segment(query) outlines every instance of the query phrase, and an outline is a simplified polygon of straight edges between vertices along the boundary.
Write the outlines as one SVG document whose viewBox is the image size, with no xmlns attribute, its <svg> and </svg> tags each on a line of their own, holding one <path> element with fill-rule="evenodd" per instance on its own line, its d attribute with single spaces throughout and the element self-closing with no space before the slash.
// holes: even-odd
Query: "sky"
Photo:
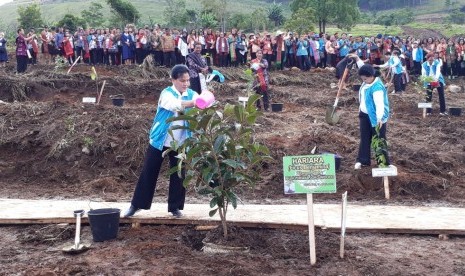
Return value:
<svg viewBox="0 0 465 276">
<path fill-rule="evenodd" d="M 0 6 L 2 6 L 4 4 L 11 2 L 13 2 L 13 0 L 0 0 Z"/>
</svg>

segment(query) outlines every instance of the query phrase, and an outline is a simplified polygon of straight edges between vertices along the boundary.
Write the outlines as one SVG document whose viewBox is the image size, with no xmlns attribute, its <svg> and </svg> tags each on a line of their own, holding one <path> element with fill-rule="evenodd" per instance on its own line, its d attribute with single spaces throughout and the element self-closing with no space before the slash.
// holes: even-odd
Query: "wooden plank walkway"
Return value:
<svg viewBox="0 0 465 276">
<path fill-rule="evenodd" d="M 370 206 L 352 205 L 349 202 L 347 212 L 347 232 L 361 231 L 366 232 L 436 234 L 450 234 L 465 235 L 465 208 L 433 207 L 389 206 Z M 118 208 L 124 211 L 130 204 L 126 202 L 97 202 L 62 200 L 34 200 L 0 199 L 0 224 L 38 224 L 61 223 L 74 223 L 73 211 L 81 209 Z M 244 227 L 303 229 L 307 229 L 308 215 L 306 205 L 239 205 L 235 211 L 231 206 L 228 212 L 228 221 Z M 177 224 L 218 225 L 219 216 L 209 217 L 207 213 L 210 209 L 208 204 L 186 204 L 183 218 L 179 219 L 172 218 L 167 211 L 167 204 L 154 203 L 151 210 L 143 210 L 130 219 L 122 218 L 120 223 L 163 224 Z M 314 218 L 315 226 L 333 231 L 339 231 L 341 223 L 341 206 L 336 204 L 314 204 Z M 87 215 L 82 222 L 87 223 Z"/>
</svg>

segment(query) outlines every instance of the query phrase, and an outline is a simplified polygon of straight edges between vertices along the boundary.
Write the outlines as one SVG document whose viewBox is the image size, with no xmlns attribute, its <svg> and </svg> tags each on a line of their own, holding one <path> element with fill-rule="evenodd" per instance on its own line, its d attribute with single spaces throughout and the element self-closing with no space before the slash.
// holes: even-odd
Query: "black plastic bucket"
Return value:
<svg viewBox="0 0 465 276">
<path fill-rule="evenodd" d="M 112 98 L 112 102 L 114 106 L 123 106 L 124 104 L 124 100 L 126 99 L 122 98 Z"/>
<path fill-rule="evenodd" d="M 283 108 L 283 103 L 272 103 L 271 106 L 271 110 L 274 112 L 281 112 Z"/>
<path fill-rule="evenodd" d="M 450 109 L 449 107 L 449 114 L 453 116 L 461 116 L 462 109 L 460 108 L 455 107 L 451 107 Z"/>
<path fill-rule="evenodd" d="M 108 240 L 115 239 L 117 236 L 119 228 L 119 224 L 120 214 L 121 210 L 116 208 L 104 208 L 102 209 L 94 209 L 89 211 L 88 214 L 89 221 L 94 242 L 100 242 Z"/>
</svg>

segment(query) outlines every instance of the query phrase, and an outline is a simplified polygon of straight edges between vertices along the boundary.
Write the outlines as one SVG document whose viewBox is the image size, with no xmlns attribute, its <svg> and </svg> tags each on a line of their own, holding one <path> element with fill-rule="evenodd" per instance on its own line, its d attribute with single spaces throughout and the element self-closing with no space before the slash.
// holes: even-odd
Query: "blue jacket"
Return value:
<svg viewBox="0 0 465 276">
<path fill-rule="evenodd" d="M 296 47 L 297 45 L 297 51 L 296 55 L 299 56 L 304 56 L 308 55 L 308 50 L 306 49 L 310 46 L 309 45 L 308 41 L 298 41 Z"/>
<path fill-rule="evenodd" d="M 402 66 L 402 62 L 398 56 L 397 58 L 399 59 L 399 63 L 394 68 L 394 74 L 402 74 L 403 69 Z M 394 56 L 391 56 L 388 62 L 389 66 L 392 66 L 394 63 Z"/>
<path fill-rule="evenodd" d="M 430 66 L 428 66 L 428 61 L 425 61 L 422 65 L 422 66 L 426 73 L 426 76 L 430 76 Z M 433 75 L 435 75 L 438 69 L 439 62 L 438 60 L 434 60 L 432 65 Z M 439 77 L 439 81 L 443 86 L 447 85 L 445 83 L 445 80 L 442 74 L 443 73 L 440 73 Z M 424 87 L 426 87 L 429 85 L 428 83 L 424 83 Z M 440 68 L 439 69 L 440 71 Z"/>
<path fill-rule="evenodd" d="M 365 102 L 367 109 L 368 114 L 370 121 L 372 127 L 376 127 L 377 121 L 375 105 L 373 97 L 373 93 L 377 91 L 383 91 L 384 101 L 384 113 L 382 119 L 383 124 L 388 121 L 389 115 L 389 103 L 388 98 L 387 91 L 384 85 L 380 79 L 376 78 L 373 84 L 365 90 Z M 361 89 L 362 91 L 363 86 L 367 84 L 363 83 Z M 361 97 L 361 94 L 358 96 Z"/>
<path fill-rule="evenodd" d="M 416 56 L 414 57 L 413 58 L 414 61 L 419 62 L 423 62 L 424 54 L 423 49 L 420 47 L 417 48 Z M 413 49 L 412 52 L 413 54 Z"/>
<path fill-rule="evenodd" d="M 339 49 L 339 53 L 340 57 L 344 57 L 348 55 L 350 48 L 350 42 L 347 40 L 340 39 L 338 43 L 340 48 Z"/>
<path fill-rule="evenodd" d="M 149 135 L 149 143 L 155 148 L 159 150 L 163 150 L 164 143 L 166 138 L 169 134 L 169 130 L 171 123 L 167 123 L 166 120 L 170 118 L 174 115 L 174 112 L 160 107 L 158 106 L 156 114 L 154 118 L 153 124 L 150 130 Z M 188 89 L 187 92 L 187 96 L 182 96 L 182 100 L 192 100 L 194 95 L 195 91 Z M 160 97 L 165 93 L 172 93 L 176 98 L 178 95 L 171 87 L 167 87 L 161 92 Z M 187 134 L 189 138 L 192 133 L 188 132 Z"/>
</svg>

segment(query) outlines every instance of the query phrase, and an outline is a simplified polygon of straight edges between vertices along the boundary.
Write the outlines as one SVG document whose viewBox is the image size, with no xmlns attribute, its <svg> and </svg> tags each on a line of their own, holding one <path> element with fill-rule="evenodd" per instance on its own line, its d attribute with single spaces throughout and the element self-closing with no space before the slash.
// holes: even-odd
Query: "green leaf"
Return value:
<svg viewBox="0 0 465 276">
<path fill-rule="evenodd" d="M 245 169 L 246 165 L 242 162 L 237 161 L 229 159 L 225 159 L 227 160 L 223 160 L 222 162 L 227 165 L 235 169 L 240 168 Z"/>
<path fill-rule="evenodd" d="M 221 151 L 224 145 L 225 139 L 226 137 L 223 135 L 221 135 L 217 137 L 214 143 L 214 149 L 216 153 L 217 151 L 217 153 Z"/>
<path fill-rule="evenodd" d="M 198 190 L 198 194 L 203 195 L 208 195 L 213 193 L 213 189 L 212 189 L 209 187 L 206 187 L 202 188 Z"/>
<path fill-rule="evenodd" d="M 218 209 L 217 207 L 216 209 L 209 211 L 209 217 L 212 217 L 217 213 Z"/>
<path fill-rule="evenodd" d="M 210 208 L 212 208 L 218 205 L 218 197 L 213 197 L 211 200 L 209 206 L 210 204 Z"/>
<path fill-rule="evenodd" d="M 235 193 L 231 191 L 229 191 L 228 194 L 229 202 L 230 200 L 231 204 L 235 210 L 237 207 L 237 197 Z"/>
</svg>

